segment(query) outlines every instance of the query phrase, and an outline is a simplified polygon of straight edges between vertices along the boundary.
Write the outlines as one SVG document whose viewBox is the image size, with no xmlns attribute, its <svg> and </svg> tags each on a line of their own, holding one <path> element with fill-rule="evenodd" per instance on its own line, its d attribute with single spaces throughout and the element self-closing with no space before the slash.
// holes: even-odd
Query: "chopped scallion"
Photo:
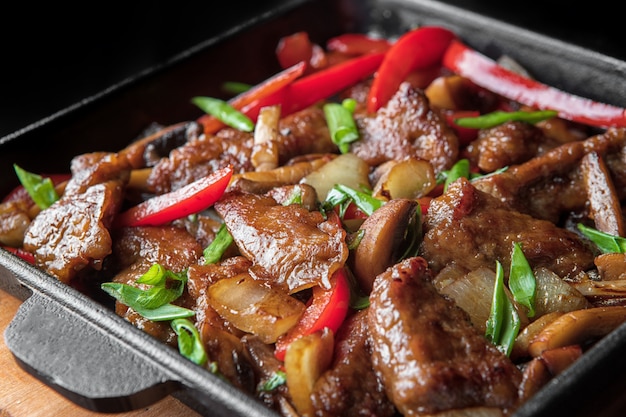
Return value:
<svg viewBox="0 0 626 417">
<path fill-rule="evenodd" d="M 337 103 L 326 103 L 323 108 L 332 141 L 338 146 L 341 153 L 345 153 L 349 152 L 350 144 L 359 139 L 359 133 L 352 115 L 356 105 L 355 99 L 346 99 L 341 104 Z"/>
<path fill-rule="evenodd" d="M 535 123 L 555 117 L 558 113 L 557 111 L 549 110 L 545 110 L 541 111 L 516 111 L 512 112 L 496 111 L 483 115 L 475 117 L 464 117 L 455 119 L 454 123 L 462 127 L 484 129 L 494 127 L 510 121 L 522 121 L 534 124 Z"/>
<path fill-rule="evenodd" d="M 227 249 L 233 241 L 233 237 L 232 236 L 226 227 L 225 223 L 222 223 L 213 241 L 204 249 L 203 254 L 205 264 L 213 264 L 219 262 Z"/>
<path fill-rule="evenodd" d="M 524 306 L 528 309 L 528 317 L 534 317 L 535 313 L 534 306 L 535 301 L 536 283 L 535 276 L 525 256 L 519 243 L 515 242 L 513 245 L 508 285 L 516 301 Z"/>
<path fill-rule="evenodd" d="M 384 204 L 384 201 L 378 199 L 372 196 L 370 192 L 356 190 L 341 184 L 337 184 L 328 192 L 324 207 L 333 207 L 341 205 L 352 200 L 361 211 L 369 216 L 370 215 Z"/>
<path fill-rule="evenodd" d="M 205 112 L 215 117 L 227 125 L 236 129 L 246 132 L 252 132 L 254 129 L 254 122 L 248 117 L 234 108 L 227 102 L 216 98 L 199 96 L 191 98 L 193 103 Z"/>
<path fill-rule="evenodd" d="M 270 378 L 264 382 L 259 386 L 259 391 L 266 392 L 270 392 L 274 390 L 280 386 L 286 384 L 286 372 L 279 370 L 272 374 Z"/>
<path fill-rule="evenodd" d="M 511 301 L 508 297 L 505 290 L 503 269 L 500 262 L 496 260 L 496 276 L 492 301 L 491 312 L 486 324 L 486 338 L 497 346 L 497 348 L 508 356 L 511 352 L 515 338 L 517 337 L 521 324 L 520 319 Z"/>
<path fill-rule="evenodd" d="M 177 336 L 177 340 L 179 352 L 185 357 L 198 365 L 203 366 L 208 360 L 205 348 L 199 334 L 198 330 L 190 320 L 182 318 L 171 321 L 171 326 Z"/>
<path fill-rule="evenodd" d="M 53 181 L 49 178 L 44 178 L 40 175 L 29 172 L 14 164 L 14 169 L 21 184 L 40 209 L 46 209 L 59 199 L 59 196 L 54 187 Z"/>
<path fill-rule="evenodd" d="M 622 237 L 609 234 L 587 226 L 579 222 L 577 226 L 581 232 L 595 244 L 602 253 L 626 253 L 626 239 Z"/>
</svg>

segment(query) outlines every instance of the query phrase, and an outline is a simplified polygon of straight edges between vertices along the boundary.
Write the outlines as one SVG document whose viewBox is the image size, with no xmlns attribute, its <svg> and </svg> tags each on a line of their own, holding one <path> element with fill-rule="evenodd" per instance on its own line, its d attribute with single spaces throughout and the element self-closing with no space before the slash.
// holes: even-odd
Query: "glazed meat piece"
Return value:
<svg viewBox="0 0 626 417">
<path fill-rule="evenodd" d="M 492 172 L 498 169 L 524 162 L 556 145 L 550 145 L 542 131 L 534 125 L 523 122 L 513 121 L 492 128 L 479 130 L 478 138 L 467 146 L 466 151 L 467 157 L 484 172 Z"/>
<path fill-rule="evenodd" d="M 516 211 L 492 196 L 477 189 L 466 178 L 461 178 L 450 185 L 446 193 L 432 201 L 424 221 L 424 236 L 420 251 L 420 255 L 427 259 L 431 269 L 436 273 L 449 264 L 455 264 L 469 272 L 482 267 L 494 269 L 497 260 L 501 262 L 505 270 L 509 269 L 512 246 L 514 242 L 519 242 L 531 267 L 545 267 L 563 278 L 573 276 L 592 267 L 594 256 L 588 247 L 574 233 L 553 224 Z"/>
<path fill-rule="evenodd" d="M 310 154 L 320 154 L 337 152 L 337 146 L 332 142 L 325 117 L 321 106 L 312 106 L 310 107 L 282 118 L 279 123 L 279 127 L 280 139 L 278 143 L 279 164 L 282 165 L 296 156 Z"/>
<path fill-rule="evenodd" d="M 109 260 L 111 268 L 119 271 L 112 280 L 116 282 L 146 288 L 141 284 L 136 284 L 136 280 L 147 271 L 153 264 L 157 263 L 167 269 L 177 273 L 186 269 L 189 264 L 196 263 L 202 253 L 202 248 L 185 229 L 171 226 L 161 226 L 159 227 L 136 227 L 120 229 L 114 236 L 115 240 L 112 256 Z M 140 315 L 120 302 L 116 302 L 116 313 L 130 322 L 135 326 L 156 338 L 170 344 L 175 342 L 175 335 L 168 322 L 153 322 Z M 188 308 L 193 308 L 193 301 L 186 292 L 177 300 L 176 304 L 183 305 Z"/>
<path fill-rule="evenodd" d="M 95 153 L 78 156 L 72 162 L 72 177 L 65 189 L 63 196 L 50 207 L 35 217 L 26 231 L 24 238 L 24 249 L 34 254 L 37 265 L 45 269 L 64 283 L 68 283 L 89 265 L 96 270 L 101 269 L 103 259 L 111 253 L 112 240 L 108 229 L 114 216 L 119 210 L 123 201 L 123 188 L 128 178 L 129 173 L 127 160 L 115 154 Z"/>
<path fill-rule="evenodd" d="M 505 202 L 518 211 L 529 214 L 534 217 L 557 223 L 563 213 L 583 210 L 587 201 L 584 181 L 580 168 L 581 159 L 590 152 L 595 152 L 605 160 L 620 201 L 626 197 L 626 129 L 609 129 L 605 132 L 583 141 L 567 143 L 559 146 L 522 164 L 510 167 L 507 171 L 494 175 L 480 178 L 473 182 L 477 188 L 488 193 Z"/>
<path fill-rule="evenodd" d="M 224 195 L 214 206 L 217 212 L 223 219 L 241 254 L 252 261 L 253 265 L 250 269 L 250 273 L 257 278 L 267 280 L 291 293 L 317 285 L 330 289 L 330 278 L 334 272 L 344 264 L 348 256 L 348 250 L 345 240 L 346 233 L 339 223 L 324 219 L 323 215 L 318 211 L 310 211 L 298 204 L 282 205 L 269 196 L 235 192 L 231 192 Z"/>
<path fill-rule="evenodd" d="M 380 417 L 393 416 L 395 412 L 395 407 L 386 396 L 384 388 L 375 373 L 372 367 L 371 357 L 367 326 L 367 310 L 360 310 L 347 318 L 345 323 L 339 330 L 335 338 L 334 358 L 331 367 L 316 382 L 312 395 L 312 401 L 316 416 L 321 417 L 345 416 L 376 416 Z"/>
<path fill-rule="evenodd" d="M 376 166 L 390 160 L 399 160 L 411 156 L 430 161 L 436 172 L 450 168 L 456 160 L 458 153 L 458 138 L 439 113 L 430 109 L 428 100 L 425 94 L 420 90 L 412 88 L 409 83 L 403 83 L 388 103 L 377 112 L 375 116 L 362 116 L 356 118 L 361 136 L 360 140 L 353 143 L 351 151 L 364 160 L 371 166 Z"/>
<path fill-rule="evenodd" d="M 450 300 L 440 295 L 430 281 L 431 275 L 424 258 L 414 257 L 400 262 L 377 277 L 371 294 L 367 322 L 371 339 L 373 367 L 383 382 L 387 395 L 404 416 L 419 416 L 449 410 L 481 406 L 501 409 L 506 414 L 518 406 L 518 388 L 522 379 L 521 371 L 501 352 L 473 327 L 467 314 Z"/>
<path fill-rule="evenodd" d="M 180 188 L 221 168 L 231 165 L 236 173 L 253 170 L 250 160 L 253 144 L 253 134 L 229 128 L 220 130 L 215 136 L 201 136 L 195 140 L 188 141 L 185 145 L 172 150 L 167 158 L 162 158 L 154 167 L 148 178 L 148 184 L 158 194 L 166 193 Z"/>
</svg>

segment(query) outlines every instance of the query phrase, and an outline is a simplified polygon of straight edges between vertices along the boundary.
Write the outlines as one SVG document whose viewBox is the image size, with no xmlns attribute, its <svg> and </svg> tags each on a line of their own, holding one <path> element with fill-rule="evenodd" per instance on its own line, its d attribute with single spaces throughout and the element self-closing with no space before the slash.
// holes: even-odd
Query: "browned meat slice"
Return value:
<svg viewBox="0 0 626 417">
<path fill-rule="evenodd" d="M 395 407 L 387 397 L 381 382 L 376 375 L 372 367 L 370 348 L 368 340 L 367 321 L 367 310 L 361 310 L 348 317 L 336 336 L 334 358 L 331 367 L 316 382 L 312 395 L 312 401 L 316 416 L 321 417 L 345 416 L 375 416 L 380 417 L 393 416 L 395 412 Z"/>
<path fill-rule="evenodd" d="M 291 114 L 280 120 L 279 125 L 280 138 L 278 144 L 279 160 L 279 164 L 282 165 L 291 159 L 299 155 L 333 153 L 337 152 L 337 146 L 332 142 L 325 117 L 321 106 L 312 106 L 301 111 Z"/>
<path fill-rule="evenodd" d="M 13 247 L 18 247 L 22 246 L 25 232 L 30 224 L 31 220 L 29 214 L 28 205 L 23 201 L 9 201 L 7 202 L 0 203 L 0 245 L 5 245 Z"/>
<path fill-rule="evenodd" d="M 171 151 L 168 158 L 161 159 L 154 167 L 148 179 L 148 184 L 158 195 L 180 188 L 221 168 L 231 164 L 235 172 L 242 172 L 254 169 L 250 161 L 253 144 L 253 134 L 228 128 L 223 129 L 214 136 L 201 136 L 197 139 L 189 141 L 184 145 Z"/>
<path fill-rule="evenodd" d="M 547 140 L 540 128 L 528 123 L 515 121 L 506 123 L 490 129 L 481 129 L 476 140 L 468 145 L 466 151 L 468 159 L 480 168 L 482 172 L 491 172 L 504 167 L 524 162 L 539 154 L 544 153 L 547 149 L 555 147 L 556 143 Z"/>
<path fill-rule="evenodd" d="M 555 223 L 559 221 L 563 213 L 583 210 L 587 201 L 584 182 L 580 168 L 581 159 L 590 152 L 595 152 L 605 159 L 620 200 L 626 199 L 626 129 L 610 129 L 605 132 L 583 141 L 566 143 L 551 150 L 524 163 L 511 167 L 505 172 L 479 179 L 473 182 L 477 188 L 495 196 L 517 210 L 537 218 L 545 219 Z"/>
<path fill-rule="evenodd" d="M 323 215 L 318 211 L 310 211 L 298 204 L 280 205 L 272 197 L 238 192 L 226 193 L 214 206 L 219 215 L 223 218 L 241 254 L 253 262 L 250 272 L 257 278 L 266 280 L 284 288 L 291 293 L 317 285 L 330 289 L 330 278 L 334 272 L 344 264 L 348 256 L 348 250 L 345 240 L 345 231 L 339 223 L 324 219 Z"/>
<path fill-rule="evenodd" d="M 413 257 L 398 263 L 376 278 L 370 300 L 368 323 L 372 347 L 372 360 L 374 368 L 384 384 L 388 396 L 404 416 L 418 416 L 448 410 L 479 406 L 500 408 L 507 413 L 518 405 L 518 388 L 522 379 L 522 374 L 509 358 L 492 345 L 473 327 L 467 314 L 450 300 L 440 295 L 430 281 L 430 273 L 424 258 Z"/>
<path fill-rule="evenodd" d="M 508 271 L 513 242 L 520 242 L 527 259 L 532 267 L 544 266 L 563 278 L 570 277 L 593 266 L 594 255 L 573 232 L 558 227 L 548 221 L 537 219 L 516 211 L 492 196 L 477 189 L 467 179 L 461 178 L 450 185 L 446 193 L 432 201 L 424 222 L 424 237 L 419 253 L 426 258 L 434 272 L 438 272 L 448 264 L 453 263 L 469 271 L 484 267 L 494 269 L 497 259 Z"/>
<path fill-rule="evenodd" d="M 407 83 L 403 83 L 387 105 L 379 110 L 374 117 L 366 116 L 356 118 L 362 138 L 353 144 L 351 151 L 371 165 L 376 166 L 389 160 L 399 160 L 409 156 L 416 157 L 430 161 L 437 172 L 450 168 L 457 158 L 458 152 L 458 137 L 448 126 L 438 112 L 430 109 L 428 99 L 422 91 L 413 88 Z"/>
<path fill-rule="evenodd" d="M 188 265 L 196 263 L 202 253 L 202 249 L 192 236 L 184 229 L 170 226 L 160 227 L 137 227 L 120 229 L 116 235 L 111 262 L 111 267 L 119 271 L 114 278 L 115 282 L 146 288 L 144 284 L 137 284 L 136 280 L 148 270 L 154 263 L 158 263 L 167 269 L 177 273 L 186 269 Z M 135 326 L 156 338 L 170 344 L 175 342 L 175 335 L 168 322 L 153 322 L 148 320 L 119 302 L 116 302 L 116 313 L 130 322 Z M 182 298 L 175 303 L 189 308 L 193 308 L 193 300 L 185 292 Z"/>
<path fill-rule="evenodd" d="M 72 195 L 65 195 L 53 205 L 39 214 L 29 225 L 24 238 L 24 250 L 34 253 L 37 265 L 43 268 L 63 282 L 68 283 L 82 270 L 88 266 L 100 269 L 104 258 L 111 253 L 112 241 L 108 229 L 113 217 L 118 211 L 122 198 L 122 188 L 118 182 L 110 181 L 105 183 L 91 186 L 85 192 Z"/>
<path fill-rule="evenodd" d="M 79 155 L 73 158 L 71 162 L 71 169 L 72 177 L 65 188 L 64 196 L 69 196 L 84 192 L 92 185 L 113 181 L 117 182 L 121 185 L 125 185 L 128 180 L 130 173 L 130 166 L 127 159 L 119 154 L 102 152 L 97 152 Z"/>
</svg>

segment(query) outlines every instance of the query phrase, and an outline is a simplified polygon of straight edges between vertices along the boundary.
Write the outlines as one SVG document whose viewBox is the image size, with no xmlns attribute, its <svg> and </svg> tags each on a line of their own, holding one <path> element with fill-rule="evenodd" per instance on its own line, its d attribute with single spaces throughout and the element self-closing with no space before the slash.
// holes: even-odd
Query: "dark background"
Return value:
<svg viewBox="0 0 626 417">
<path fill-rule="evenodd" d="M 0 138 L 15 132 L 156 66 L 166 63 L 185 51 L 238 24 L 256 18 L 269 9 L 287 2 L 274 0 L 252 1 L 231 0 L 226 2 L 191 2 L 181 1 L 127 2 L 121 5 L 114 2 L 89 3 L 83 7 L 66 7 L 50 2 L 35 6 L 31 2 L 14 3 L 10 13 L 4 12 L 5 21 L 9 21 L 0 28 L 0 40 L 2 47 L 0 93 Z M 571 2 L 558 2 L 553 0 L 516 2 L 484 0 L 446 0 L 452 4 L 462 6 L 617 58 L 626 59 L 626 47 L 621 41 L 620 16 L 607 1 L 585 2 L 575 7 Z"/>
</svg>

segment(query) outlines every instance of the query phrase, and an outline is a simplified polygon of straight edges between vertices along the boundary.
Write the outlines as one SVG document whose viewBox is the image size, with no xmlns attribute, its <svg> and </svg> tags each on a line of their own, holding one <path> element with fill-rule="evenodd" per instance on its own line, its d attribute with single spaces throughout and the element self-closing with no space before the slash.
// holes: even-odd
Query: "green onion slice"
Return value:
<svg viewBox="0 0 626 417">
<path fill-rule="evenodd" d="M 384 201 L 378 199 L 372 196 L 370 191 L 359 191 L 347 186 L 340 184 L 336 184 L 329 192 L 323 205 L 326 207 L 332 207 L 339 206 L 350 201 L 354 202 L 359 209 L 369 216 L 370 215 L 384 204 Z"/>
<path fill-rule="evenodd" d="M 215 117 L 227 125 L 236 129 L 246 132 L 252 132 L 254 129 L 254 122 L 244 114 L 235 109 L 227 102 L 216 98 L 199 96 L 191 98 L 193 103 L 205 112 Z"/>
<path fill-rule="evenodd" d="M 449 170 L 445 170 L 439 173 L 437 177 L 437 183 L 444 183 L 444 192 L 447 191 L 448 186 L 459 178 L 470 178 L 470 165 L 469 160 L 464 158 L 465 159 L 459 159 Z"/>
<path fill-rule="evenodd" d="M 249 84 L 240 82 L 228 81 L 223 83 L 222 88 L 225 91 L 229 93 L 237 95 L 247 91 L 251 89 L 253 87 Z"/>
<path fill-rule="evenodd" d="M 274 390 L 280 386 L 285 384 L 287 379 L 285 371 L 278 370 L 272 374 L 270 378 L 264 382 L 259 385 L 259 391 L 266 392 L 270 392 Z"/>
<path fill-rule="evenodd" d="M 506 293 L 504 283 L 504 275 L 502 266 L 500 262 L 496 260 L 496 276 L 492 301 L 491 312 L 486 324 L 486 338 L 497 346 L 497 348 L 508 356 L 510 355 L 514 341 L 518 334 L 521 324 L 519 316 L 515 310 L 513 305 Z"/>
<path fill-rule="evenodd" d="M 514 242 L 513 247 L 508 285 L 516 301 L 524 306 L 528 309 L 528 317 L 534 317 L 535 313 L 534 305 L 535 301 L 536 285 L 536 278 L 525 256 L 519 243 Z"/>
<path fill-rule="evenodd" d="M 222 223 L 213 241 L 204 249 L 203 254 L 204 260 L 204 264 L 213 264 L 219 262 L 227 249 L 233 241 L 233 238 L 226 227 L 225 223 Z"/>
<path fill-rule="evenodd" d="M 29 172 L 14 164 L 14 169 L 21 184 L 40 209 L 46 209 L 59 199 L 59 196 L 54 187 L 53 181 L 49 178 L 44 178 L 40 175 Z"/>
<path fill-rule="evenodd" d="M 207 363 L 208 359 L 205 348 L 199 334 L 198 330 L 190 320 L 183 318 L 172 320 L 171 326 L 177 336 L 177 339 L 179 351 L 184 357 L 201 366 Z"/>
<path fill-rule="evenodd" d="M 580 231 L 595 244 L 602 253 L 626 253 L 626 239 L 622 237 L 609 234 L 587 226 L 578 222 L 577 226 Z"/>
<path fill-rule="evenodd" d="M 535 123 L 552 118 L 557 116 L 558 112 L 553 110 L 544 110 L 540 111 L 516 111 L 512 112 L 496 111 L 483 115 L 475 117 L 464 117 L 455 119 L 454 123 L 462 127 L 484 129 L 497 126 L 509 121 L 522 121 L 534 124 Z"/>
<path fill-rule="evenodd" d="M 357 102 L 353 99 L 346 99 L 341 104 L 337 103 L 326 103 L 323 108 L 332 141 L 338 146 L 341 153 L 345 153 L 349 152 L 350 144 L 359 139 L 359 133 L 353 118 L 353 112 Z"/>
</svg>

